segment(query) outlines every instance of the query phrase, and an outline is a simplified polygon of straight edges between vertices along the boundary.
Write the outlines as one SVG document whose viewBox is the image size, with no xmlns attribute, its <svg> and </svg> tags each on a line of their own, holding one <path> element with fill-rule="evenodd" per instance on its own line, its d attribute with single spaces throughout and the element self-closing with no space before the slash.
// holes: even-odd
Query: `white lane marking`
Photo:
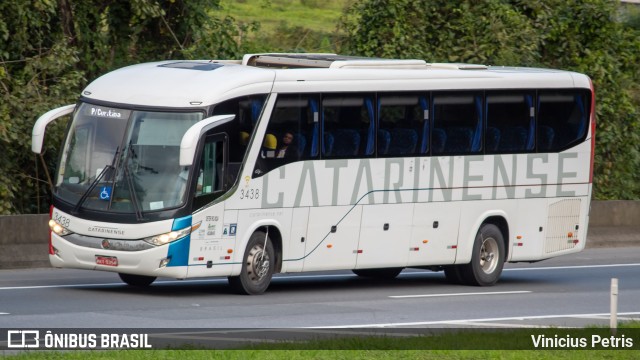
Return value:
<svg viewBox="0 0 640 360">
<path fill-rule="evenodd" d="M 0 315 L 9 315 L 9 313 L 0 312 Z"/>
<path fill-rule="evenodd" d="M 448 293 L 434 294 L 412 295 L 403 295 L 389 296 L 389 298 L 399 299 L 406 298 L 415 298 L 438 297 L 443 297 L 464 296 L 487 295 L 498 295 L 515 294 L 519 294 L 530 293 L 533 291 L 502 291 L 500 292 L 481 292 L 459 293 Z"/>
<path fill-rule="evenodd" d="M 595 316 L 607 316 L 609 313 L 596 313 L 594 314 L 570 314 L 552 315 L 530 316 L 505 317 L 497 318 L 464 319 L 454 320 L 427 321 L 421 322 L 389 323 L 357 324 L 353 325 L 324 326 L 318 327 L 309 327 L 315 329 L 330 328 L 334 328 L 338 329 L 343 328 L 362 328 L 385 327 L 399 327 L 414 326 L 437 325 L 462 325 L 468 323 L 487 322 L 510 321 L 541 320 L 539 319 L 570 318 L 591 318 Z M 626 312 L 624 313 L 618 313 L 618 315 L 640 315 L 640 312 Z"/>
<path fill-rule="evenodd" d="M 595 265 L 573 266 L 549 267 L 515 268 L 504 269 L 505 272 L 512 271 L 525 271 L 548 270 L 576 269 L 593 268 L 628 267 L 640 266 L 640 263 L 633 263 L 629 264 L 617 264 Z M 79 288 L 86 287 L 119 286 L 125 286 L 124 283 L 120 282 L 116 283 L 74 284 L 60 285 L 21 286 L 9 287 L 0 287 L 0 290 L 40 289 L 53 288 Z M 277 276 L 273 280 L 283 279 L 287 280 L 296 279 L 329 278 L 356 278 L 355 274 L 328 274 L 324 275 L 299 275 Z M 166 280 L 154 282 L 156 284 L 178 284 L 201 283 L 214 283 L 221 282 L 226 283 L 227 279 L 194 279 L 190 280 Z M 425 274 L 438 275 L 438 272 L 426 271 L 416 271 L 412 272 L 401 273 L 400 277 Z"/>
<path fill-rule="evenodd" d="M 467 326 L 483 327 L 494 328 L 548 328 L 552 326 L 546 325 L 537 325 L 521 324 L 499 323 L 494 322 L 488 323 L 469 322 L 465 322 L 464 325 Z M 554 328 L 574 328 L 570 327 L 559 326 L 553 325 Z"/>
<path fill-rule="evenodd" d="M 75 284 L 53 285 L 26 286 L 6 287 L 0 287 L 0 290 L 10 290 L 33 289 L 60 288 L 72 288 L 95 287 L 105 287 L 114 286 L 123 287 L 128 285 L 121 282 L 116 283 L 105 283 L 83 284 Z M 167 280 L 155 282 L 154 284 L 179 284 L 200 283 L 207 282 L 205 283 L 220 282 L 227 282 L 227 279 L 208 279 L 206 280 Z"/>
<path fill-rule="evenodd" d="M 519 271 L 542 270 L 552 270 L 573 269 L 596 268 L 600 268 L 623 267 L 629 267 L 640 266 L 640 263 L 631 263 L 627 264 L 613 264 L 591 265 L 586 265 L 564 266 L 549 267 L 527 268 L 512 268 L 504 269 L 504 271 Z"/>
</svg>

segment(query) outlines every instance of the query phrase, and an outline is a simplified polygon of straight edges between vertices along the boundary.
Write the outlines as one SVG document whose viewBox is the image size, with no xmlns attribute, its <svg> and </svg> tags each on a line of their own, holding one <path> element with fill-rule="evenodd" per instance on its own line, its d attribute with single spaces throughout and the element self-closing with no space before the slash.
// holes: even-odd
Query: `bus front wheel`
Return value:
<svg viewBox="0 0 640 360">
<path fill-rule="evenodd" d="M 121 280 L 125 283 L 131 286 L 140 287 L 146 287 L 153 283 L 156 279 L 156 277 L 139 275 L 127 274 L 123 273 L 119 273 Z"/>
<path fill-rule="evenodd" d="M 475 237 L 471 262 L 460 267 L 461 276 L 465 284 L 476 286 L 490 286 L 495 284 L 498 280 L 501 274 L 504 265 L 505 247 L 502 233 L 496 225 L 492 224 L 483 224 Z"/>
<path fill-rule="evenodd" d="M 241 272 L 239 276 L 232 276 L 228 278 L 230 284 L 235 291 L 241 294 L 254 295 L 262 294 L 268 287 L 274 272 L 275 262 L 274 248 L 270 240 L 263 231 L 258 231 L 253 233 L 249 241 L 244 254 Z"/>
</svg>

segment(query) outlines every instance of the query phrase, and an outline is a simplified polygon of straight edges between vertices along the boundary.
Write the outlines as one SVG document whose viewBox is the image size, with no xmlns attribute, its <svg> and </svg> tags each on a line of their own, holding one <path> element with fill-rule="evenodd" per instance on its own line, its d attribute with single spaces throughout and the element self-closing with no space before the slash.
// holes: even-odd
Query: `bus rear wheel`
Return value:
<svg viewBox="0 0 640 360">
<path fill-rule="evenodd" d="M 241 272 L 239 276 L 232 276 L 228 278 L 231 287 L 237 292 L 241 294 L 252 295 L 256 295 L 264 293 L 268 287 L 274 273 L 275 259 L 274 249 L 270 239 L 261 230 L 253 233 L 247 245 L 243 258 L 243 262 Z"/>
<path fill-rule="evenodd" d="M 131 286 L 140 287 L 146 287 L 152 284 L 156 279 L 156 277 L 139 275 L 127 274 L 123 273 L 119 273 L 121 280 L 125 283 Z"/>
<path fill-rule="evenodd" d="M 483 224 L 475 237 L 471 262 L 460 267 L 461 276 L 465 284 L 476 286 L 489 286 L 494 285 L 498 280 L 504 267 L 505 248 L 503 235 L 499 228 L 493 224 Z"/>
<path fill-rule="evenodd" d="M 404 268 L 382 268 L 380 269 L 356 269 L 352 270 L 353 273 L 361 277 L 365 277 L 383 279 L 392 279 L 396 278 L 403 269 Z"/>
</svg>

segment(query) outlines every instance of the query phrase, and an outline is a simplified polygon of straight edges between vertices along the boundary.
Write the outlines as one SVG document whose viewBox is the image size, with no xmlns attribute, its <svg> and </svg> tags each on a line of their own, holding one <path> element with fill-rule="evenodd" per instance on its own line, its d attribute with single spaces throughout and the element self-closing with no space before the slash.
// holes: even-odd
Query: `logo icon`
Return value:
<svg viewBox="0 0 640 360">
<path fill-rule="evenodd" d="M 9 330 L 7 336 L 7 348 L 39 348 L 40 343 L 39 334 L 39 330 Z"/>
</svg>

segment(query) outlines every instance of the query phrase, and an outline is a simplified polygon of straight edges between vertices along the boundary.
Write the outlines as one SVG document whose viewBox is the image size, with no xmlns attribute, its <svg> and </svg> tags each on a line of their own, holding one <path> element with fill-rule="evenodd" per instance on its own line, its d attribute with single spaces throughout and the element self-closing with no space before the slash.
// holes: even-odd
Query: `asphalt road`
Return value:
<svg viewBox="0 0 640 360">
<path fill-rule="evenodd" d="M 123 285 L 115 273 L 57 269 L 0 270 L 0 328 L 205 328 L 209 329 L 234 328 L 282 328 L 305 327 L 315 328 L 392 327 L 481 327 L 582 326 L 592 324 L 608 324 L 611 278 L 619 278 L 619 294 L 618 315 L 620 319 L 640 319 L 640 248 L 590 249 L 580 253 L 531 264 L 507 264 L 499 284 L 483 288 L 447 284 L 443 274 L 420 270 L 406 270 L 394 281 L 377 281 L 360 278 L 347 271 L 277 275 L 266 293 L 260 296 L 244 296 L 233 294 L 225 279 L 218 278 L 184 281 L 161 279 L 145 290 Z"/>
</svg>

